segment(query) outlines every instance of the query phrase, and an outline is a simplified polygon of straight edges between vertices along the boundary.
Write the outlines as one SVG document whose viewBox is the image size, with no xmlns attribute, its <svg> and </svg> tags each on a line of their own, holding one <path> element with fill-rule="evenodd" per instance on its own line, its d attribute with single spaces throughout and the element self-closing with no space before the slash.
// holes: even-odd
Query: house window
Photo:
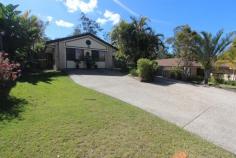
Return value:
<svg viewBox="0 0 236 158">
<path fill-rule="evenodd" d="M 105 61 L 105 53 L 107 52 L 103 51 L 100 51 L 99 54 L 99 61 Z"/>
<path fill-rule="evenodd" d="M 66 59 L 70 61 L 72 61 L 76 60 L 75 51 L 76 53 L 75 48 L 66 48 Z"/>
<path fill-rule="evenodd" d="M 105 53 L 107 52 L 104 51 L 92 50 L 92 59 L 95 61 L 105 61 Z"/>
<path fill-rule="evenodd" d="M 99 61 L 99 51 L 95 50 L 92 50 L 92 60 L 97 61 Z"/>
<path fill-rule="evenodd" d="M 84 59 L 84 49 L 76 49 L 76 60 L 83 61 Z"/>
</svg>

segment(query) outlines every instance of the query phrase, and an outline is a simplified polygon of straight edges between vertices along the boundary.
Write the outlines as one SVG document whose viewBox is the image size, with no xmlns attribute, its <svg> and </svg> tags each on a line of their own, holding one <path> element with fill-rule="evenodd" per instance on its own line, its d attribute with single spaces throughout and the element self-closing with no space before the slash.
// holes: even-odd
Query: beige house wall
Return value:
<svg viewBox="0 0 236 158">
<path fill-rule="evenodd" d="M 168 77 L 170 77 L 170 72 L 178 67 L 173 67 L 163 66 L 165 67 L 161 67 L 161 72 L 162 70 L 161 75 Z M 189 67 L 191 72 L 191 76 L 189 77 L 196 77 L 197 75 L 197 71 L 198 67 Z"/>
<path fill-rule="evenodd" d="M 110 46 L 105 44 L 102 42 L 88 35 L 83 37 L 73 39 L 57 42 L 50 44 L 51 47 L 52 45 L 55 49 L 54 54 L 55 65 L 54 63 L 54 69 L 59 69 L 71 68 L 75 68 L 76 64 L 74 61 L 67 61 L 66 58 L 66 48 L 75 48 L 84 49 L 84 53 L 89 52 L 91 56 L 92 49 L 93 50 L 105 51 L 105 61 L 100 61 L 96 62 L 96 64 L 98 67 L 99 68 L 113 68 L 113 57 L 115 54 L 116 50 Z M 80 68 L 86 68 L 86 64 L 83 62 L 82 62 L 79 64 Z M 87 39 L 91 41 L 91 45 L 88 47 L 86 43 Z"/>
</svg>

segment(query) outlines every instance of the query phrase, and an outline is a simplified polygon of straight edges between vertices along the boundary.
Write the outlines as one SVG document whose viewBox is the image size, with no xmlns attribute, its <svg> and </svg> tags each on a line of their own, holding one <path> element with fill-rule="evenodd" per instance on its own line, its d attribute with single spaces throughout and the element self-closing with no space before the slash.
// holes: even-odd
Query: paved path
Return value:
<svg viewBox="0 0 236 158">
<path fill-rule="evenodd" d="M 154 84 L 148 83 L 142 83 L 130 77 L 121 74 L 103 70 L 91 71 L 80 70 L 79 71 L 70 72 L 71 78 L 77 83 L 81 85 L 109 95 L 136 106 L 156 115 L 175 124 L 208 140 L 236 154 L 236 93 L 211 87 L 197 86 L 189 84 L 186 84 L 179 82 L 168 81 L 163 79 L 158 79 Z"/>
</svg>

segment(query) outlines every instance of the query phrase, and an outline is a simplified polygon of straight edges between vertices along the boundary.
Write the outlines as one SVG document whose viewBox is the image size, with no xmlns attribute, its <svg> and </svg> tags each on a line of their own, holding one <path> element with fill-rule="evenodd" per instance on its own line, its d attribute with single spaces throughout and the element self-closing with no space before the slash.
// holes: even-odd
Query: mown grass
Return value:
<svg viewBox="0 0 236 158">
<path fill-rule="evenodd" d="M 21 80 L 13 90 L 11 94 L 12 98 L 9 102 L 10 107 L 0 112 L 0 158 L 8 158 L 12 157 L 17 158 L 43 158 L 61 157 L 63 158 L 86 157 L 102 158 L 119 157 L 164 158 L 168 158 L 175 153 L 181 151 L 187 152 L 190 158 L 232 158 L 236 156 L 234 155 L 194 135 L 193 135 L 174 125 L 162 120 L 155 116 L 135 107 L 110 97 L 80 86 L 74 83 L 64 74 L 57 72 L 49 72 L 44 74 L 32 75 Z"/>
</svg>

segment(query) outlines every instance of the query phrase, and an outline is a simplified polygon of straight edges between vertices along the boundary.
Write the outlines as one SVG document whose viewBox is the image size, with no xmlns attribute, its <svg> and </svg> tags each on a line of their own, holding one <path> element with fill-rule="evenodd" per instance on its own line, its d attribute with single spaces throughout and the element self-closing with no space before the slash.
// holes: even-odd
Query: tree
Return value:
<svg viewBox="0 0 236 158">
<path fill-rule="evenodd" d="M 0 31 L 2 34 L 2 39 L 3 49 L 4 51 L 9 53 L 9 58 L 12 60 L 17 61 L 21 63 L 21 65 L 25 65 L 32 57 L 32 54 L 38 51 L 38 47 L 40 44 L 43 48 L 44 46 L 44 41 L 43 37 L 44 37 L 45 24 L 35 16 L 31 16 L 29 11 L 24 12 L 26 13 L 21 14 L 21 12 L 17 10 L 18 5 L 14 5 L 10 4 L 5 6 L 4 5 L 0 3 Z"/>
<path fill-rule="evenodd" d="M 225 52 L 217 58 L 216 65 L 218 66 L 225 65 L 229 67 L 229 68 L 233 70 L 233 80 L 236 80 L 235 74 L 236 68 L 236 47 L 235 43 L 236 45 L 236 39 L 233 44 L 229 50 Z"/>
<path fill-rule="evenodd" d="M 198 36 L 197 32 L 192 30 L 190 26 L 186 25 L 182 25 L 184 26 L 179 26 L 175 28 L 174 33 L 174 37 L 168 39 L 167 41 L 172 45 L 173 51 L 173 52 L 177 57 L 181 59 L 181 62 L 183 62 L 185 67 L 191 67 L 192 65 L 192 61 L 195 61 L 196 59 L 196 55 L 193 50 L 194 45 L 196 44 L 196 40 Z M 188 71 L 183 71 L 184 76 L 186 79 L 190 75 Z"/>
<path fill-rule="evenodd" d="M 95 21 L 92 19 L 91 19 L 85 15 L 86 14 L 82 12 L 81 14 L 80 21 L 81 19 L 81 23 L 74 29 L 74 31 L 73 35 L 78 35 L 82 33 L 90 33 L 96 35 L 98 34 L 96 33 L 103 31 L 103 30 L 99 24 Z"/>
<path fill-rule="evenodd" d="M 141 17 L 138 19 L 132 17 L 130 23 L 127 22 L 122 20 L 119 24 L 114 27 L 111 33 L 111 39 L 112 43 L 116 45 L 119 49 L 119 54 L 125 56 L 128 60 L 129 63 L 137 64 L 137 60 L 141 58 L 155 59 L 157 56 L 158 52 L 159 52 L 164 49 L 164 45 L 161 39 L 163 37 L 161 34 L 157 34 L 148 26 L 147 21 L 148 19 L 145 17 Z"/>
<path fill-rule="evenodd" d="M 202 33 L 198 36 L 196 44 L 193 50 L 196 54 L 204 69 L 204 83 L 207 84 L 208 84 L 208 80 L 214 64 L 217 58 L 217 56 L 222 54 L 225 50 L 232 42 L 233 33 L 228 34 L 224 37 L 222 37 L 223 35 L 223 30 L 220 30 L 214 37 L 211 33 L 205 32 L 200 32 Z"/>
</svg>

